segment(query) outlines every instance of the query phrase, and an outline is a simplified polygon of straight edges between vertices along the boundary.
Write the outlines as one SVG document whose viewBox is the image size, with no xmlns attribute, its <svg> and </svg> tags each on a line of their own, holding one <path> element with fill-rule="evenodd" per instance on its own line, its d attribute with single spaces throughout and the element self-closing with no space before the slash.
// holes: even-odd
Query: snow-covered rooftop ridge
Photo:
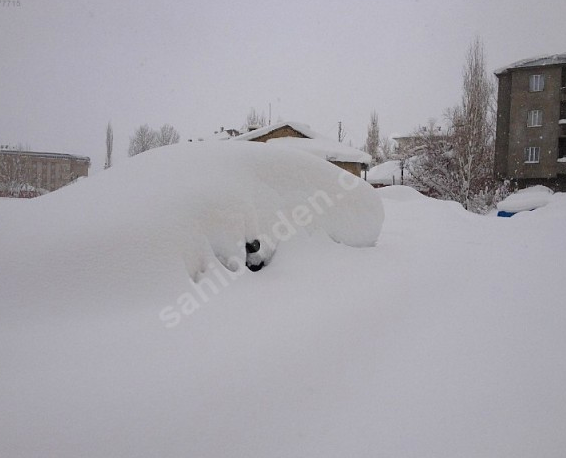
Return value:
<svg viewBox="0 0 566 458">
<path fill-rule="evenodd" d="M 502 74 L 510 70 L 524 68 L 543 66 L 566 64 L 566 53 L 557 54 L 543 55 L 533 57 L 521 60 L 501 68 L 494 70 L 496 75 Z"/>
<path fill-rule="evenodd" d="M 262 127 L 258 129 L 242 134 L 234 138 L 234 140 L 252 140 L 256 138 L 260 137 L 276 130 L 283 127 L 288 126 L 300 133 L 311 139 L 323 137 L 317 133 L 310 129 L 310 126 L 302 123 L 294 122 L 287 122 L 283 121 L 271 125 Z"/>
<path fill-rule="evenodd" d="M 371 156 L 363 151 L 357 149 L 332 140 L 321 137 L 313 139 L 309 138 L 285 137 L 269 139 L 266 143 L 284 147 L 290 148 L 311 154 L 326 160 L 336 162 L 352 162 L 366 164 L 370 164 L 371 160 Z"/>
<path fill-rule="evenodd" d="M 368 164 L 371 162 L 371 156 L 365 152 L 328 138 L 321 134 L 312 130 L 308 125 L 296 122 L 278 122 L 278 123 L 263 127 L 232 138 L 232 140 L 253 140 L 268 134 L 287 125 L 307 138 L 289 137 L 284 137 L 271 139 L 267 141 L 278 145 L 290 147 L 310 153 L 327 160 L 345 162 L 356 162 Z"/>
<path fill-rule="evenodd" d="M 76 155 L 65 153 L 45 152 L 31 151 L 9 150 L 0 150 L 0 154 L 6 154 L 10 155 L 21 154 L 30 156 L 34 156 L 50 158 L 56 158 L 73 159 L 86 161 L 90 162 L 90 157 Z"/>
</svg>

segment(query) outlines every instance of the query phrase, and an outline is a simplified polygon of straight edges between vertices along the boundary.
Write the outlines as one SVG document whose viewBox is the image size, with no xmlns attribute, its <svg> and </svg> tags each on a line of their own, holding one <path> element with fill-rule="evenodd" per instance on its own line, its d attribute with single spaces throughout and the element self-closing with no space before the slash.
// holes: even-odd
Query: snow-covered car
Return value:
<svg viewBox="0 0 566 458">
<path fill-rule="evenodd" d="M 529 188 L 523 189 L 509 196 L 505 199 L 497 204 L 497 216 L 502 217 L 510 217 L 519 212 L 527 211 L 531 211 L 544 206 L 548 204 L 553 193 L 551 189 L 541 185 L 537 185 Z"/>
</svg>

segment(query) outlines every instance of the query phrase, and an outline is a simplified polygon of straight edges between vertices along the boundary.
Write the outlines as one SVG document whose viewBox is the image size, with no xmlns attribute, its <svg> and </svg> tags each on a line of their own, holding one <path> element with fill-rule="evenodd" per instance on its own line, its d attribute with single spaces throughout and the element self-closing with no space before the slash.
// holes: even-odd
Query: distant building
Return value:
<svg viewBox="0 0 566 458">
<path fill-rule="evenodd" d="M 396 143 L 396 152 L 413 152 L 415 153 L 424 148 L 430 143 L 431 139 L 433 139 L 443 146 L 448 146 L 450 142 L 450 138 L 446 131 L 442 126 L 433 125 L 426 127 L 421 127 L 413 134 L 402 136 L 393 136 L 392 138 Z"/>
<path fill-rule="evenodd" d="M 517 182 L 520 188 L 532 185 L 543 184 L 556 190 L 566 191 L 566 53 L 529 59 L 510 65 L 495 72 L 499 80 L 495 167 L 496 176 L 501 179 L 510 179 Z"/>
<path fill-rule="evenodd" d="M 361 175 L 362 170 L 366 170 L 371 161 L 371 157 L 366 153 L 333 140 L 326 138 L 310 129 L 310 127 L 304 124 L 292 122 L 280 122 L 269 126 L 261 127 L 240 135 L 233 138 L 234 141 L 272 142 L 277 144 L 306 152 L 320 157 L 358 176 Z"/>
<path fill-rule="evenodd" d="M 80 177 L 87 177 L 90 164 L 90 158 L 68 154 L 0 149 L 0 196 L 32 197 L 54 191 L 70 183 Z"/>
</svg>

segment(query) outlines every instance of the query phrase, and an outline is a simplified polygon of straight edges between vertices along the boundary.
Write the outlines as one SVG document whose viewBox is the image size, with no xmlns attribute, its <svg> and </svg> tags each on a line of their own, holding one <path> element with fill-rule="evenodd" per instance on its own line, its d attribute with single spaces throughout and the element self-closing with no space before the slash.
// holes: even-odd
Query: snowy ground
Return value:
<svg viewBox="0 0 566 458">
<path fill-rule="evenodd" d="M 188 196 L 202 189 L 204 175 L 224 200 L 226 179 L 206 169 L 207 159 L 191 172 L 179 173 L 183 160 L 173 154 L 144 191 L 131 184 L 117 197 L 107 199 L 98 189 L 136 178 L 156 162 L 145 158 L 33 201 L 0 201 L 0 315 L 0 457 L 369 457 L 557 457 L 566 456 L 566 311 L 562 284 L 566 263 L 566 196 L 556 193 L 545 207 L 508 218 L 483 217 L 465 212 L 458 204 L 427 199 L 409 188 L 393 187 L 375 191 L 365 186 L 353 191 L 363 206 L 337 203 L 333 215 L 315 215 L 317 228 L 302 230 L 280 242 L 267 269 L 231 276 L 217 259 L 234 255 L 219 236 L 197 244 L 184 232 L 198 222 L 199 230 L 220 224 L 236 237 L 258 234 L 259 227 L 251 228 L 252 215 L 266 217 L 275 208 L 295 208 L 318 188 L 336 194 L 331 169 L 295 158 L 306 179 L 283 183 L 287 162 L 273 157 L 278 173 L 221 159 L 233 172 L 228 195 L 254 205 L 238 224 L 230 206 L 205 220 Z M 262 189 L 252 198 L 245 189 L 234 190 L 243 174 Z M 376 246 L 365 246 L 379 233 L 379 195 L 387 215 Z M 141 227 L 122 227 L 129 219 L 119 215 L 134 215 Z M 317 184 L 308 179 L 309 166 L 322 176 Z M 200 292 L 190 276 L 200 277 Z M 278 207 L 262 208 L 276 198 Z M 286 196 L 290 189 L 298 191 L 292 200 Z M 76 219 L 69 221 L 69 204 Z"/>
</svg>

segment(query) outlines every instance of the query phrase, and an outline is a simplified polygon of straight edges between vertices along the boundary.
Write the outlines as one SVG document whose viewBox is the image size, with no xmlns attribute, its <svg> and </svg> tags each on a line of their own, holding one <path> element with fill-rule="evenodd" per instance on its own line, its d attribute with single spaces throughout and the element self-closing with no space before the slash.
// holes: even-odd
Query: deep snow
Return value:
<svg viewBox="0 0 566 458">
<path fill-rule="evenodd" d="M 397 184 L 401 184 L 401 174 L 400 161 L 396 160 L 384 162 L 373 167 L 368 171 L 366 179 L 371 184 L 390 185 Z M 405 170 L 405 178 L 409 174 L 408 170 Z"/>
<path fill-rule="evenodd" d="M 218 234 L 206 243 L 194 243 L 193 229 L 203 237 L 217 225 L 237 239 L 271 231 L 278 218 L 273 209 L 295 209 L 317 190 L 343 193 L 336 185 L 339 171 L 323 161 L 293 155 L 289 163 L 274 152 L 264 161 L 255 150 L 233 160 L 219 153 L 196 161 L 175 151 L 155 151 L 56 193 L 31 201 L 0 201 L 0 279 L 0 456 L 107 457 L 145 456 L 180 457 L 557 457 L 566 455 L 566 315 L 562 285 L 565 262 L 566 197 L 555 193 L 545 207 L 507 219 L 468 214 L 458 204 L 425 198 L 411 189 L 397 186 L 374 191 L 364 184 L 353 189 L 356 199 L 335 199 L 332 216 L 316 214 L 318 228 L 302 229 L 279 243 L 270 264 L 260 272 L 231 276 L 214 255 L 204 256 L 207 245 L 221 260 L 234 253 Z M 232 202 L 254 202 L 239 218 Z M 376 246 L 369 246 L 380 231 L 381 197 L 386 217 Z M 260 187 L 252 199 L 239 186 L 249 189 L 248 179 Z M 179 323 L 163 319 L 163 311 L 181 316 Z M 343 237 L 358 249 L 331 241 Z M 211 207 L 229 200 L 210 216 Z M 200 291 L 189 275 L 200 278 Z M 190 198 L 197 193 L 201 208 Z M 256 227 L 252 215 L 262 215 Z M 189 303 L 191 314 L 181 313 Z"/>
<path fill-rule="evenodd" d="M 552 199 L 553 191 L 545 186 L 539 185 L 520 190 L 513 194 L 497 204 L 497 210 L 512 213 L 533 210 L 547 205 Z"/>
</svg>

